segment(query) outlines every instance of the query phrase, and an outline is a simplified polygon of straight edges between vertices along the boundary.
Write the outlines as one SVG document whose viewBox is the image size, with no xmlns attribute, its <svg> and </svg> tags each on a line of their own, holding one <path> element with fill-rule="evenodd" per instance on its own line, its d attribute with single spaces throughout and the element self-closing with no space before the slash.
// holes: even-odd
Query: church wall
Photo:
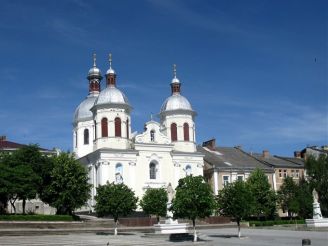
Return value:
<svg viewBox="0 0 328 246">
<path fill-rule="evenodd" d="M 79 122 L 75 128 L 74 127 L 73 140 L 74 145 L 73 151 L 76 155 L 79 158 L 88 154 L 92 152 L 93 150 L 93 145 L 94 127 L 92 119 L 91 121 L 87 121 Z M 84 144 L 84 132 L 85 128 L 89 130 L 89 142 L 88 144 Z M 74 135 L 77 134 L 77 137 Z M 77 139 L 77 144 L 76 142 Z"/>
</svg>

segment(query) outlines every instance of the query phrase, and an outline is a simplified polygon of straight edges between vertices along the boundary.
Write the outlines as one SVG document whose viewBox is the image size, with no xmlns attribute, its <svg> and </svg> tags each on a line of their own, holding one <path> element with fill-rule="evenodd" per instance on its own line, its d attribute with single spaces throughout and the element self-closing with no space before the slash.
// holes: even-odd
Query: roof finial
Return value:
<svg viewBox="0 0 328 246">
<path fill-rule="evenodd" d="M 176 77 L 176 72 L 177 72 L 176 68 L 176 64 L 173 64 L 173 74 L 175 79 Z"/>
<path fill-rule="evenodd" d="M 96 67 L 96 53 L 94 53 L 93 56 L 93 67 Z"/>
<path fill-rule="evenodd" d="M 109 53 L 109 59 L 110 67 L 111 69 L 112 61 L 112 55 L 113 54 Z"/>
</svg>

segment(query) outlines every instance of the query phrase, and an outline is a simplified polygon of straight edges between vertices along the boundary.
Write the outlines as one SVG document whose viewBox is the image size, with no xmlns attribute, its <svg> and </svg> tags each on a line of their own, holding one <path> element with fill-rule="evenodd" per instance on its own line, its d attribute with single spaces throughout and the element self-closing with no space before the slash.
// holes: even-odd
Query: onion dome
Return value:
<svg viewBox="0 0 328 246">
<path fill-rule="evenodd" d="M 100 93 L 93 106 L 106 105 L 112 104 L 116 106 L 114 107 L 122 106 L 127 108 L 131 108 L 130 107 L 127 97 L 117 88 L 116 87 L 116 75 L 114 70 L 112 67 L 112 56 L 113 55 L 109 54 L 109 59 L 110 67 L 106 73 L 106 75 L 107 87 L 103 90 Z"/>
<path fill-rule="evenodd" d="M 179 94 L 175 94 L 167 98 L 164 102 L 161 108 L 161 113 L 165 111 L 182 110 L 184 110 L 193 111 L 193 110 L 189 101 L 183 96 Z"/>
<path fill-rule="evenodd" d="M 81 102 L 79 106 L 76 108 L 73 119 L 73 124 L 75 125 L 79 122 L 91 120 L 93 119 L 93 115 L 91 111 L 90 110 L 94 104 L 97 98 L 97 95 L 93 94 L 90 94 L 85 100 Z"/>
<path fill-rule="evenodd" d="M 115 74 L 115 72 L 113 68 L 112 67 L 112 54 L 109 54 L 109 60 L 110 66 L 106 73 L 106 75 L 111 74 Z"/>
<path fill-rule="evenodd" d="M 96 66 L 96 54 L 93 54 L 93 67 L 91 68 L 90 69 L 88 73 L 87 79 L 89 80 L 94 79 L 99 79 L 101 80 L 102 78 L 100 69 Z"/>
<path fill-rule="evenodd" d="M 179 110 L 194 112 L 190 103 L 185 97 L 180 94 L 181 84 L 179 79 L 177 78 L 176 73 L 176 65 L 174 64 L 173 70 L 174 76 L 171 83 L 171 89 L 172 95 L 166 99 L 162 105 L 160 112 L 161 113 L 163 113 L 169 111 L 174 111 Z"/>
<path fill-rule="evenodd" d="M 102 90 L 97 99 L 95 103 L 95 105 L 106 104 L 129 104 L 127 97 L 124 95 L 125 94 L 115 87 L 108 87 L 103 90 Z"/>
</svg>

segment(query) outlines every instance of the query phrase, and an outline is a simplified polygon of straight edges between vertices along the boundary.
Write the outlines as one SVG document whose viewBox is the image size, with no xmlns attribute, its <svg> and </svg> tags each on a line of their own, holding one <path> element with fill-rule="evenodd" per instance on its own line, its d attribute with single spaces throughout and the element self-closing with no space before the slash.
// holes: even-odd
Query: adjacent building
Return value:
<svg viewBox="0 0 328 246">
<path fill-rule="evenodd" d="M 226 184 L 236 181 L 234 180 L 247 180 L 251 172 L 258 168 L 262 169 L 264 171 L 268 178 L 269 183 L 274 187 L 274 170 L 270 167 L 257 160 L 242 150 L 241 147 L 220 147 L 216 146 L 215 139 L 211 139 L 211 140 L 204 142 L 202 146 L 198 146 L 198 151 L 204 154 L 204 176 L 207 181 L 211 186 L 216 195 Z"/>
</svg>

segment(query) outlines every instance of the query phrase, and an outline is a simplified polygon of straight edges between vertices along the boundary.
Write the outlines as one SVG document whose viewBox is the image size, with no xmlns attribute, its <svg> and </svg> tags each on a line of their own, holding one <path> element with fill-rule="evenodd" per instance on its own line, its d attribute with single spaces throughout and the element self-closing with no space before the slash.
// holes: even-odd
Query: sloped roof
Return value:
<svg viewBox="0 0 328 246">
<path fill-rule="evenodd" d="M 257 153 L 254 153 L 250 156 L 252 156 L 256 159 L 265 163 L 266 163 L 271 166 L 276 167 L 296 168 L 304 168 L 304 160 L 299 158 L 288 157 L 274 156 L 268 155 L 270 156 L 265 157 L 261 154 Z"/>
<path fill-rule="evenodd" d="M 251 170 L 257 168 L 272 170 L 269 166 L 265 165 L 260 161 L 250 156 L 239 148 L 233 147 L 216 147 L 212 150 L 206 147 L 197 146 L 197 150 L 205 155 L 204 160 L 215 168 L 231 170 L 235 169 L 246 170 Z"/>
<path fill-rule="evenodd" d="M 10 150 L 15 150 L 22 147 L 27 146 L 26 144 L 22 144 L 6 140 L 0 139 L 0 150 L 7 150 L 12 151 Z M 38 147 L 38 149 L 41 151 L 52 152 L 54 151 L 43 148 Z"/>
</svg>

